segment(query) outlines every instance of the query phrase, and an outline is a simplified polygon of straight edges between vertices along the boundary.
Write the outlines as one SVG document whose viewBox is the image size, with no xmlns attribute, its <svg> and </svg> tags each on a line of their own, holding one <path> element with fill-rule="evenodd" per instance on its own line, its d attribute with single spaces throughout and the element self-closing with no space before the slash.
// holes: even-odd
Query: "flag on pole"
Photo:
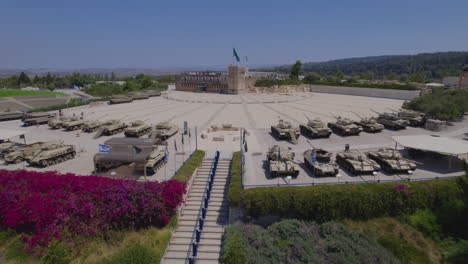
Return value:
<svg viewBox="0 0 468 264">
<path fill-rule="evenodd" d="M 104 153 L 108 153 L 111 149 L 111 147 L 107 145 L 101 144 L 99 144 L 99 152 Z"/>
<path fill-rule="evenodd" d="M 167 163 L 168 162 L 169 154 L 167 147 L 168 146 L 166 146 L 164 158 L 164 161 Z"/>
<path fill-rule="evenodd" d="M 240 59 L 234 47 L 233 50 L 233 57 L 235 57 L 236 61 L 239 62 L 240 62 Z"/>
<path fill-rule="evenodd" d="M 141 153 L 142 149 L 136 146 L 132 146 L 132 154 L 137 154 Z"/>
<path fill-rule="evenodd" d="M 317 160 L 316 157 L 316 151 L 314 151 L 312 156 L 311 159 L 311 163 L 315 162 Z"/>
</svg>

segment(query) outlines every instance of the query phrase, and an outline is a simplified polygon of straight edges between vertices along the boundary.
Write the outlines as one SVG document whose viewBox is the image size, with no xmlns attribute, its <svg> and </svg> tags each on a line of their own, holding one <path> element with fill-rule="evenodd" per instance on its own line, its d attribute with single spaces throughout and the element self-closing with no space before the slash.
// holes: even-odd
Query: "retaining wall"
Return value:
<svg viewBox="0 0 468 264">
<path fill-rule="evenodd" d="M 335 86 L 315 85 L 311 85 L 311 92 L 324 93 L 335 94 L 352 95 L 359 96 L 376 97 L 394 99 L 406 100 L 410 100 L 420 95 L 421 90 L 405 90 L 387 89 L 371 88 L 355 87 Z"/>
</svg>

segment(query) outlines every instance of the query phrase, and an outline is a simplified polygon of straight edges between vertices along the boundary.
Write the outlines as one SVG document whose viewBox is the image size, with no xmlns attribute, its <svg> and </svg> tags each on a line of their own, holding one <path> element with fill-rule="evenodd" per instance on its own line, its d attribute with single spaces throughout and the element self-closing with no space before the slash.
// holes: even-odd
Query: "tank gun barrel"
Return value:
<svg viewBox="0 0 468 264">
<path fill-rule="evenodd" d="M 398 112 L 399 111 L 391 108 L 386 107 L 388 108 L 387 109 L 394 112 Z"/>
<path fill-rule="evenodd" d="M 310 122 L 311 121 L 307 116 L 307 115 L 303 113 L 307 120 L 308 121 Z"/>
<path fill-rule="evenodd" d="M 369 110 L 379 115 L 380 115 L 382 114 L 372 109 Z"/>
<path fill-rule="evenodd" d="M 359 118 L 362 119 L 362 117 L 356 113 L 352 111 L 351 112 Z"/>
<path fill-rule="evenodd" d="M 338 119 L 338 117 L 331 113 L 329 114 L 334 117 L 336 119 Z"/>
</svg>

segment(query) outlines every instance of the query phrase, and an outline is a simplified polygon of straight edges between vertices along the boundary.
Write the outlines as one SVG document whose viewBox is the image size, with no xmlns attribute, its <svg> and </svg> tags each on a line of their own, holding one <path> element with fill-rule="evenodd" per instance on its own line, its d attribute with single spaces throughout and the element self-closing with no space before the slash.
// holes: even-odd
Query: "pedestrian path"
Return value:
<svg viewBox="0 0 468 264">
<path fill-rule="evenodd" d="M 177 227 L 171 238 L 169 245 L 161 262 L 165 264 L 193 263 L 202 264 L 218 264 L 220 255 L 222 239 L 224 228 L 228 223 L 228 211 L 227 194 L 229 182 L 229 173 L 231 160 L 223 159 L 216 161 L 216 156 L 220 156 L 218 152 L 214 159 L 205 159 L 202 163 L 197 172 L 189 189 L 185 204 L 179 216 Z M 210 185 L 209 178 L 213 179 Z M 207 191 L 211 186 L 211 191 Z"/>
</svg>

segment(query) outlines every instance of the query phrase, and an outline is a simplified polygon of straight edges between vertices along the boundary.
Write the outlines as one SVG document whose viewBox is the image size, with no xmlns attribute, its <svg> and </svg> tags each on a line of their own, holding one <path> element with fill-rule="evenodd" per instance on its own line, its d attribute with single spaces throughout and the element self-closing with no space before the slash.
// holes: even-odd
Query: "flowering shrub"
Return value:
<svg viewBox="0 0 468 264">
<path fill-rule="evenodd" d="M 166 225 L 178 206 L 182 201 L 182 197 L 186 190 L 186 184 L 176 180 L 161 182 L 139 182 L 131 180 L 114 179 L 95 176 L 77 176 L 73 174 L 60 174 L 56 172 L 38 172 L 22 170 L 12 171 L 0 170 L 0 222 L 3 227 L 26 233 L 24 240 L 27 244 L 30 251 L 44 248 L 52 240 L 68 240 L 78 235 L 95 235 L 104 234 L 110 230 L 117 230 L 146 227 L 151 225 L 160 226 Z"/>
</svg>

